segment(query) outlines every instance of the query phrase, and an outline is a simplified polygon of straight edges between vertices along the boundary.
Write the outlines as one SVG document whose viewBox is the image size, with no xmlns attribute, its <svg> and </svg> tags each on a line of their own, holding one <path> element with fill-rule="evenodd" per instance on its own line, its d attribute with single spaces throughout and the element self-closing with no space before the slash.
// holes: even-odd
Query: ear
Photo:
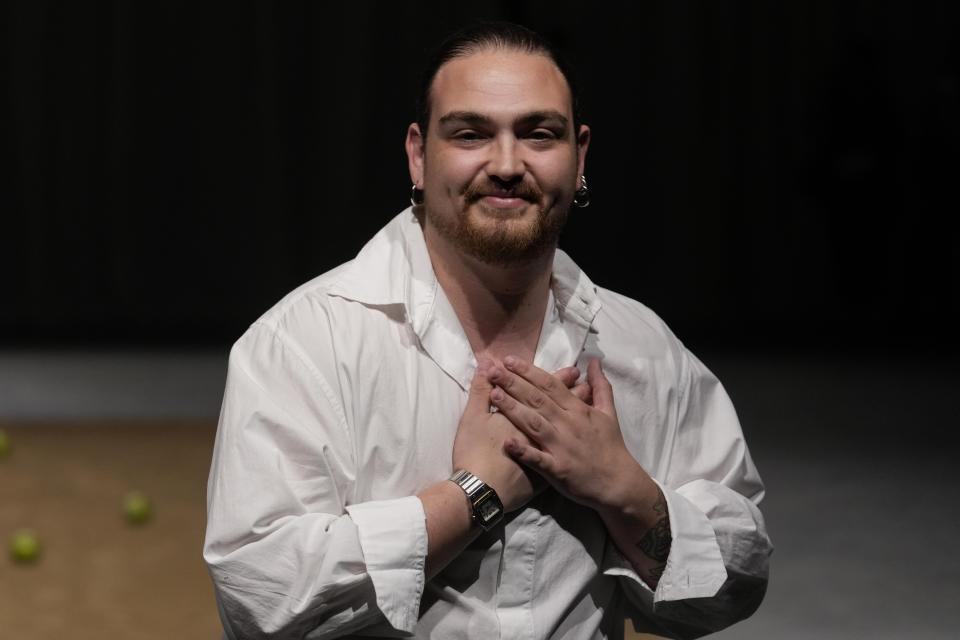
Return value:
<svg viewBox="0 0 960 640">
<path fill-rule="evenodd" d="M 408 159 L 408 166 L 411 182 L 422 189 L 424 173 L 423 169 L 424 163 L 424 150 L 425 140 L 417 123 L 411 123 L 408 128 L 405 143 L 405 147 Z"/>
<path fill-rule="evenodd" d="M 577 137 L 577 177 L 585 174 L 585 160 L 590 140 L 590 128 L 586 125 L 581 125 Z"/>
</svg>

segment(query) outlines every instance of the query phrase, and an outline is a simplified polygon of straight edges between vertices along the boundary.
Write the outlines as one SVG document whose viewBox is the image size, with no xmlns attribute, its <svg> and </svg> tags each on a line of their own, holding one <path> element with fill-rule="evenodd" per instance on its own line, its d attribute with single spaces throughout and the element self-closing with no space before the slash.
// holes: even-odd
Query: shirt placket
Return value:
<svg viewBox="0 0 960 640">
<path fill-rule="evenodd" d="M 527 508 L 506 525 L 500 576 L 497 589 L 497 615 L 500 626 L 500 638 L 537 638 L 533 613 L 537 567 L 538 542 L 540 538 L 541 515 L 539 509 Z M 575 364 L 583 345 L 587 331 L 587 325 L 562 321 L 552 290 L 549 298 L 535 360 L 537 366 L 549 372 Z"/>
<path fill-rule="evenodd" d="M 500 638 L 535 639 L 533 612 L 534 584 L 539 523 L 539 511 L 532 509 L 526 509 L 505 526 L 505 537 L 497 595 L 496 612 L 500 628 Z"/>
</svg>

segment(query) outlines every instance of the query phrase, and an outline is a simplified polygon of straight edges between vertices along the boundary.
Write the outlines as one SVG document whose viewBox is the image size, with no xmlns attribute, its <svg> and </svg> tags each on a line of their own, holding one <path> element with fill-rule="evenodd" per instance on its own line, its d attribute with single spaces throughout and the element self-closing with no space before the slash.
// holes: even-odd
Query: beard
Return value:
<svg viewBox="0 0 960 640">
<path fill-rule="evenodd" d="M 466 254 L 484 263 L 496 266 L 507 266 L 528 263 L 554 249 L 568 217 L 570 207 L 557 203 L 548 209 L 544 205 L 544 194 L 535 186 L 520 183 L 510 191 L 511 195 L 526 200 L 535 209 L 533 217 L 527 211 L 521 216 L 507 214 L 485 206 L 481 201 L 483 196 L 497 189 L 488 185 L 470 185 L 462 191 L 464 206 L 456 215 L 445 215 L 432 212 L 427 202 L 423 207 L 423 215 L 435 228 L 440 236 Z"/>
</svg>

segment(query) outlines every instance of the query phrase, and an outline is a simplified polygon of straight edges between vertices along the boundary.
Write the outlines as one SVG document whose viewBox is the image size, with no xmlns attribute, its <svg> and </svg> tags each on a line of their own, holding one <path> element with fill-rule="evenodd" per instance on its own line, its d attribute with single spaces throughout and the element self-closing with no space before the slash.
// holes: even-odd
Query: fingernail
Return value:
<svg viewBox="0 0 960 640">
<path fill-rule="evenodd" d="M 517 360 L 513 355 L 509 355 L 504 358 L 503 362 L 505 366 L 512 368 L 517 365 Z"/>
<path fill-rule="evenodd" d="M 501 401 L 504 396 L 502 390 L 496 387 L 491 393 L 491 398 L 496 401 Z"/>
</svg>

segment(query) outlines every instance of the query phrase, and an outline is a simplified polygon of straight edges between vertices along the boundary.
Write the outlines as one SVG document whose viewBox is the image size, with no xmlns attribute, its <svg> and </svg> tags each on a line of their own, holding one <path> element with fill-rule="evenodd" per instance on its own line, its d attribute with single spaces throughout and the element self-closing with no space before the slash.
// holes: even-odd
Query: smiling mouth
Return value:
<svg viewBox="0 0 960 640">
<path fill-rule="evenodd" d="M 491 194 L 485 194 L 480 197 L 479 201 L 488 207 L 500 209 L 513 209 L 527 206 L 530 202 L 526 199 L 515 195 Z"/>
<path fill-rule="evenodd" d="M 463 192 L 468 204 L 478 203 L 487 209 L 505 211 L 526 209 L 527 205 L 536 205 L 542 202 L 543 194 L 536 185 L 518 181 L 513 184 L 499 184 L 487 180 L 469 185 Z"/>
</svg>

